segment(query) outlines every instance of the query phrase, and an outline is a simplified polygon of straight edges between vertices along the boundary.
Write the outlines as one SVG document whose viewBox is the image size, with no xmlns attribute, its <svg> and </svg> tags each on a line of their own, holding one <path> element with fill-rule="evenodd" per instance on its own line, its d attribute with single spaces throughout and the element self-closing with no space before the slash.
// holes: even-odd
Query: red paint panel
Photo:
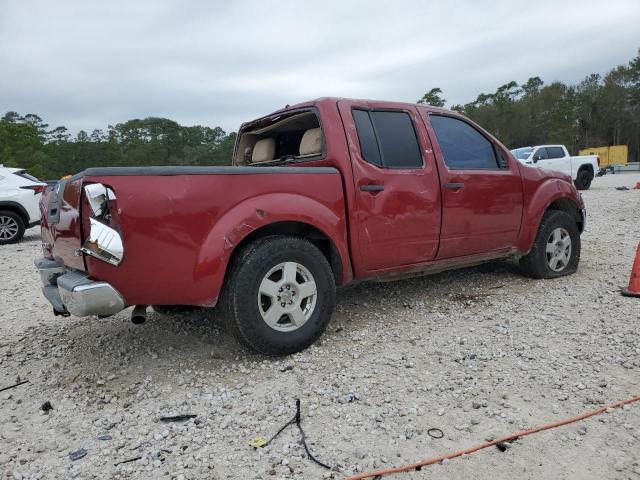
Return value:
<svg viewBox="0 0 640 480">
<path fill-rule="evenodd" d="M 348 254 L 345 249 L 346 233 L 340 176 L 336 174 L 190 175 L 166 176 L 121 176 L 86 178 L 86 182 L 99 181 L 112 187 L 117 197 L 118 229 L 122 235 L 125 249 L 123 262 L 117 267 L 87 256 L 87 265 L 91 276 L 110 283 L 124 295 L 128 304 L 184 304 L 213 305 L 219 294 L 228 261 L 236 245 L 252 231 L 267 224 L 282 221 L 299 221 L 330 230 L 325 232 L 339 247 L 348 265 Z M 252 209 L 238 208 L 249 201 Z"/>
<path fill-rule="evenodd" d="M 478 126 L 474 125 L 508 159 L 509 165 L 507 169 L 483 170 L 451 169 L 447 167 L 434 130 L 430 124 L 428 110 L 420 108 L 425 126 L 433 142 L 435 155 L 438 163 L 442 192 L 442 225 L 439 249 L 437 259 L 445 259 L 494 251 L 514 247 L 517 243 L 522 218 L 523 202 L 522 182 L 517 162 L 498 141 Z M 446 187 L 452 184 L 458 185 L 455 190 Z"/>
<path fill-rule="evenodd" d="M 52 253 L 55 258 L 61 258 L 68 267 L 76 269 L 84 270 L 85 266 L 82 256 L 75 253 L 80 249 L 82 233 L 81 228 L 81 217 L 80 204 L 82 185 L 82 180 L 76 180 L 67 183 L 65 187 L 63 197 L 59 203 L 60 213 L 59 222 L 50 228 L 50 233 L 53 240 L 53 248 Z"/>
<path fill-rule="evenodd" d="M 411 117 L 415 128 L 424 162 L 423 167 L 396 169 L 382 168 L 369 163 L 363 158 L 352 112 L 354 108 L 368 109 L 377 108 L 372 102 L 343 100 L 338 103 L 349 145 L 354 186 L 355 208 L 351 218 L 354 223 L 351 233 L 357 232 L 360 264 L 356 266 L 357 275 L 365 276 L 374 274 L 377 270 L 429 261 L 433 259 L 437 251 L 440 231 L 440 196 L 438 174 L 430 143 L 415 109 L 392 103 L 385 103 L 384 109 L 407 112 Z M 381 191 L 363 191 L 362 186 L 379 185 L 385 188 Z"/>
</svg>

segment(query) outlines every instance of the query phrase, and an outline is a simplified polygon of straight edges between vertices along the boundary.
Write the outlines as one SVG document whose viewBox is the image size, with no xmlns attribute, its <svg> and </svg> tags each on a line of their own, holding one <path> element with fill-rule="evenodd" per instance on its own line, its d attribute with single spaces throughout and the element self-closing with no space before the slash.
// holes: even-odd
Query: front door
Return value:
<svg viewBox="0 0 640 480">
<path fill-rule="evenodd" d="M 354 180 L 356 211 L 352 223 L 355 227 L 360 258 L 364 269 L 363 273 L 425 262 L 434 259 L 438 248 L 441 216 L 440 193 L 437 169 L 430 144 L 415 108 L 402 105 L 395 109 L 393 104 L 385 104 L 385 108 L 375 107 L 367 102 L 344 101 L 338 103 L 349 145 Z"/>
<path fill-rule="evenodd" d="M 440 177 L 442 192 L 442 229 L 437 259 L 443 259 L 485 253 L 515 246 L 521 223 L 523 203 L 522 183 L 517 165 L 503 149 L 477 128 L 461 118 L 448 115 L 430 114 L 423 109 L 423 118 L 433 140 L 434 150 L 440 166 Z"/>
<path fill-rule="evenodd" d="M 571 161 L 570 156 L 566 155 L 564 149 L 558 146 L 551 146 L 547 147 L 541 147 L 535 152 L 533 152 L 533 161 L 537 167 L 552 170 L 559 171 L 568 175 L 572 175 L 571 166 Z"/>
</svg>

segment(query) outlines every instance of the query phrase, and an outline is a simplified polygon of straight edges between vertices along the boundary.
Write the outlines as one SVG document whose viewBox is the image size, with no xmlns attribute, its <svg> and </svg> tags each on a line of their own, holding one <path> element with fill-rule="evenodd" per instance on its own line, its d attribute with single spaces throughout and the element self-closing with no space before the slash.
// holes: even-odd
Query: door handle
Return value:
<svg viewBox="0 0 640 480">
<path fill-rule="evenodd" d="M 384 185 L 374 184 L 363 184 L 365 185 L 360 185 L 360 190 L 363 191 L 374 192 L 383 191 L 384 189 Z"/>
<path fill-rule="evenodd" d="M 450 183 L 446 183 L 442 186 L 445 188 L 453 190 L 458 190 L 464 187 L 464 184 L 462 183 L 448 182 Z"/>
</svg>

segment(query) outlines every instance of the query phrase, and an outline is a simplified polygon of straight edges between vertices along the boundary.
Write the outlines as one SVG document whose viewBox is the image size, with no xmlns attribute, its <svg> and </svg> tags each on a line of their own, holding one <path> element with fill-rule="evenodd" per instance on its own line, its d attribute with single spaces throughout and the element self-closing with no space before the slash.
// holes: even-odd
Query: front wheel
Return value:
<svg viewBox="0 0 640 480">
<path fill-rule="evenodd" d="M 526 276 L 539 279 L 546 278 L 556 278 L 574 273 L 579 265 L 581 244 L 580 239 L 580 233 L 574 219 L 564 211 L 550 210 L 543 215 L 533 247 L 529 253 L 520 259 L 520 266 L 522 271 Z"/>
<path fill-rule="evenodd" d="M 246 247 L 234 260 L 223 293 L 222 306 L 230 329 L 241 343 L 261 353 L 269 355 L 287 355 L 303 350 L 312 344 L 322 335 L 330 320 L 335 304 L 335 283 L 332 271 L 327 260 L 317 247 L 303 238 L 290 236 L 274 236 L 259 240 Z"/>
</svg>

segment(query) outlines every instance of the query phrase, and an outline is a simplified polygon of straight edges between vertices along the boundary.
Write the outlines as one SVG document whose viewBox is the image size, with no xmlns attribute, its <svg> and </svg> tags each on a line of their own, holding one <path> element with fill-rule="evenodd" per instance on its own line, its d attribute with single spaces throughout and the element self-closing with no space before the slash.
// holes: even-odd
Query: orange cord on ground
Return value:
<svg viewBox="0 0 640 480">
<path fill-rule="evenodd" d="M 453 458 L 472 453 L 495 445 L 499 443 L 512 441 L 525 436 L 542 431 L 573 423 L 603 413 L 609 409 L 618 408 L 626 404 L 640 401 L 640 396 L 636 396 L 631 398 L 613 403 L 609 405 L 593 410 L 577 416 L 562 420 L 541 425 L 537 427 L 512 434 L 462 450 L 443 455 L 411 464 L 375 471 L 365 473 L 349 477 L 344 480 L 360 480 L 415 470 L 419 468 Z"/>
</svg>

